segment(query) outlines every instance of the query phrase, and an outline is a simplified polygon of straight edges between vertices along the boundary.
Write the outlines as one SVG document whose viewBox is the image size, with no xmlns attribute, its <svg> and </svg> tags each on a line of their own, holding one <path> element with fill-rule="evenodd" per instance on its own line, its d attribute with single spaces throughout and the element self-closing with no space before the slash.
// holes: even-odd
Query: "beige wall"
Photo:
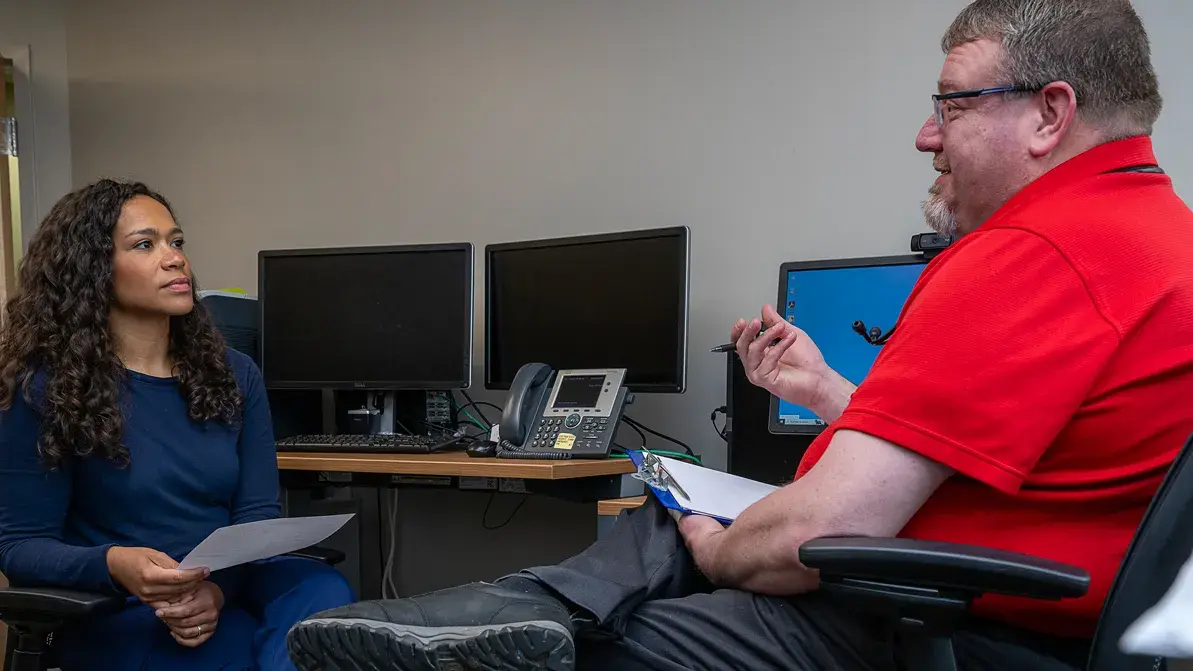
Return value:
<svg viewBox="0 0 1193 671">
<path fill-rule="evenodd" d="M 512 0 L 508 1 L 312 0 L 109 0 L 71 3 L 68 18 L 75 183 L 105 175 L 143 177 L 175 201 L 203 284 L 254 286 L 256 250 L 271 247 L 469 240 L 477 243 L 686 223 L 693 231 L 689 392 L 682 396 L 640 397 L 635 417 L 697 444 L 715 466 L 723 463 L 724 447 L 708 422 L 709 412 L 723 402 L 723 359 L 706 351 L 724 340 L 731 321 L 774 299 L 777 265 L 784 260 L 906 252 L 909 235 L 923 229 L 917 204 L 932 178 L 929 160 L 913 151 L 913 135 L 927 115 L 940 59 L 935 42 L 957 0 L 892 3 L 722 2 L 718 0 Z M 851 18 L 863 5 L 876 14 L 866 21 Z"/>
<path fill-rule="evenodd" d="M 75 183 L 105 175 L 143 177 L 176 201 L 203 284 L 256 286 L 255 253 L 269 247 L 471 240 L 477 244 L 533 237 L 684 224 L 693 232 L 689 390 L 684 396 L 641 396 L 636 417 L 699 445 L 716 466 L 725 452 L 707 417 L 723 400 L 723 360 L 706 349 L 723 341 L 731 321 L 774 299 L 777 265 L 787 260 L 906 252 L 909 235 L 924 229 L 917 206 L 933 176 L 929 159 L 913 150 L 913 135 L 928 114 L 941 59 L 937 40 L 962 0 L 795 2 L 787 0 L 505 0 L 256 0 L 91 0 L 70 2 L 67 16 Z M 1191 108 L 1180 57 L 1188 42 L 1170 26 L 1190 24 L 1193 8 L 1160 0 L 1137 2 L 1150 23 L 1169 105 L 1161 130 L 1166 165 L 1183 184 L 1193 178 L 1193 160 L 1176 154 Z"/>
<path fill-rule="evenodd" d="M 691 0 L 438 0 L 256 0 L 78 0 L 67 5 L 74 182 L 105 176 L 143 177 L 172 198 L 190 232 L 189 245 L 205 286 L 255 286 L 256 250 L 273 247 L 469 240 L 477 243 L 686 223 L 693 231 L 689 392 L 682 396 L 641 397 L 637 417 L 698 444 L 716 466 L 724 456 L 707 416 L 723 399 L 722 360 L 705 349 L 722 341 L 731 321 L 773 298 L 777 264 L 786 260 L 905 252 L 908 236 L 922 229 L 917 206 L 932 176 L 928 159 L 912 150 L 912 137 L 927 114 L 939 64 L 938 37 L 963 0 L 811 2 Z M 1193 157 L 1179 150 L 1193 141 L 1193 86 L 1184 75 L 1189 46 L 1178 26 L 1193 24 L 1193 4 L 1138 0 L 1152 35 L 1167 107 L 1156 136 L 1162 161 L 1181 188 L 1193 179 Z M 45 55 L 50 103 L 59 102 L 58 59 Z M 54 3 L 37 3 L 50 8 L 34 22 L 56 44 Z M 60 191 L 57 175 L 46 175 L 43 193 Z"/>
<path fill-rule="evenodd" d="M 260 248 L 469 240 L 477 245 L 524 238 L 686 224 L 693 232 L 689 391 L 681 396 L 640 397 L 634 417 L 695 444 L 713 466 L 724 465 L 724 447 L 709 425 L 709 413 L 724 400 L 723 360 L 706 349 L 723 341 L 731 321 L 774 299 L 777 267 L 781 261 L 906 252 L 909 235 L 923 230 L 918 205 L 933 177 L 929 159 L 913 150 L 913 135 L 928 115 L 940 63 L 939 36 L 964 0 L 799 2 L 790 0 L 302 0 L 71 0 L 66 13 L 74 183 L 105 176 L 144 178 L 173 199 L 189 234 L 188 243 L 204 286 L 256 286 L 255 254 Z M 1193 180 L 1193 157 L 1188 156 L 1193 87 L 1185 76 L 1193 3 L 1138 0 L 1151 30 L 1168 107 L 1158 133 L 1162 161 L 1182 187 Z M 591 533 L 592 520 L 580 517 L 549 541 L 538 541 L 544 519 L 560 510 L 536 498 L 507 530 L 429 543 L 418 533 L 420 557 L 452 557 L 435 581 L 449 583 L 477 545 L 514 547 L 571 548 Z M 425 531 L 476 526 L 485 497 L 421 491 L 402 498 L 407 523 Z M 478 316 L 477 371 L 482 343 Z"/>
<path fill-rule="evenodd" d="M 18 97 L 19 138 L 21 145 L 22 214 L 23 240 L 27 242 L 29 234 L 57 200 L 71 188 L 71 145 L 69 127 L 67 60 L 64 3 L 60 0 L 0 0 L 0 49 L 27 49 L 28 62 L 22 58 L 17 67 L 29 70 L 18 73 L 18 85 L 31 82 L 30 98 Z"/>
</svg>

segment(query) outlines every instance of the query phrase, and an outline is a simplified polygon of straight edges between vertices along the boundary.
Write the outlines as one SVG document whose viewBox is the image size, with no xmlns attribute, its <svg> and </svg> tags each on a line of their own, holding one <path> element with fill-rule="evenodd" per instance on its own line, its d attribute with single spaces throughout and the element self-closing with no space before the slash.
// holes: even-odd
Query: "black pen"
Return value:
<svg viewBox="0 0 1193 671">
<path fill-rule="evenodd" d="M 710 353 L 724 353 L 734 351 L 736 350 L 736 343 L 726 343 L 710 349 Z M 761 336 L 766 330 L 765 328 L 761 330 L 756 338 Z M 776 338 L 771 344 L 777 344 L 781 340 Z"/>
</svg>

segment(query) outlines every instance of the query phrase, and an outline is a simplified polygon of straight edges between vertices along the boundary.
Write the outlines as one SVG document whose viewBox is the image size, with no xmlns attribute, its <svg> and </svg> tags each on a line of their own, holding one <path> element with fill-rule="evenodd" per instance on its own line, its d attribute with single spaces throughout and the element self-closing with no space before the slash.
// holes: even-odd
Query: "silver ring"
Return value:
<svg viewBox="0 0 1193 671">
<path fill-rule="evenodd" d="M 203 632 L 203 626 L 200 624 L 201 625 L 197 625 L 197 636 L 201 636 Z"/>
</svg>

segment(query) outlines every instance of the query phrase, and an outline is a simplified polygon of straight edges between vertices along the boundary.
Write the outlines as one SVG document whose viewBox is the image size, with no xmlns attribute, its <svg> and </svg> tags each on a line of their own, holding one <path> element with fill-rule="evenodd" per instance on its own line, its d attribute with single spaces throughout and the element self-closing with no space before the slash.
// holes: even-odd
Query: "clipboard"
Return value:
<svg viewBox="0 0 1193 671">
<path fill-rule="evenodd" d="M 627 451 L 638 470 L 631 476 L 646 483 L 655 498 L 666 508 L 682 514 L 698 514 L 713 518 L 725 525 L 729 525 L 741 510 L 777 489 L 775 486 L 653 454 L 647 449 Z"/>
<path fill-rule="evenodd" d="M 682 505 L 671 491 L 672 486 L 676 486 L 675 481 L 659 457 L 646 450 L 631 450 L 627 452 L 631 460 L 639 470 L 631 476 L 637 479 L 643 481 L 664 507 L 682 514 L 693 514 L 694 512 Z M 724 525 L 730 521 L 717 517 Z M 677 491 L 682 489 L 677 486 Z"/>
</svg>

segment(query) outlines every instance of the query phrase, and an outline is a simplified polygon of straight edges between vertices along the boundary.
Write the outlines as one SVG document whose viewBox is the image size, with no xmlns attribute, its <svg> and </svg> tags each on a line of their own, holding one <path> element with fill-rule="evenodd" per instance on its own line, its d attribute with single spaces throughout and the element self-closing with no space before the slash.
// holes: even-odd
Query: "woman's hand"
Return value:
<svg viewBox="0 0 1193 671">
<path fill-rule="evenodd" d="M 224 596 L 221 589 L 212 582 L 200 582 L 194 590 L 176 601 L 150 604 L 157 609 L 155 615 L 164 621 L 170 629 L 172 637 L 181 645 L 188 647 L 196 647 L 207 641 L 214 633 L 218 625 L 219 613 L 224 604 Z"/>
<path fill-rule="evenodd" d="M 188 569 L 177 569 L 178 563 L 166 554 L 149 548 L 137 547 L 128 548 L 115 546 L 107 551 L 106 558 L 109 572 L 114 580 L 144 603 L 168 602 L 194 590 L 197 585 L 208 577 L 210 571 L 204 568 Z"/>
</svg>

